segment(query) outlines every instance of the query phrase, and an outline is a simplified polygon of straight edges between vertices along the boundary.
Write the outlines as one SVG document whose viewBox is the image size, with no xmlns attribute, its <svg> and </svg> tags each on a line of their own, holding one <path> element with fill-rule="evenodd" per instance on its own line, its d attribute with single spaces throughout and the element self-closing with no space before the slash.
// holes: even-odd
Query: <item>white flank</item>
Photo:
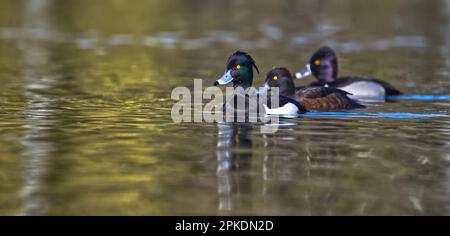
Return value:
<svg viewBox="0 0 450 236">
<path fill-rule="evenodd" d="M 355 99 L 366 100 L 364 99 L 371 100 L 384 100 L 385 95 L 385 91 L 384 87 L 377 83 L 369 81 L 362 81 L 358 82 L 355 82 L 349 85 L 342 87 L 338 88 L 342 90 L 352 94 L 348 96 Z"/>
<path fill-rule="evenodd" d="M 271 109 L 269 108 L 264 104 L 263 105 L 265 109 L 267 115 L 290 115 L 297 114 L 298 110 L 298 107 L 295 105 L 291 103 L 288 103 L 283 106 L 278 108 Z"/>
</svg>

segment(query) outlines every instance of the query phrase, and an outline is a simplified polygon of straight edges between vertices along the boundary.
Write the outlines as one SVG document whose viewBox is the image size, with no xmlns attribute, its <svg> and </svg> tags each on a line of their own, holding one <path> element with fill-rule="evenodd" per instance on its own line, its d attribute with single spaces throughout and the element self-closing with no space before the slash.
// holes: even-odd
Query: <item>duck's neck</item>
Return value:
<svg viewBox="0 0 450 236">
<path fill-rule="evenodd" d="M 291 88 L 293 89 L 289 89 L 288 91 L 280 91 L 280 94 L 284 96 L 291 97 L 293 97 L 295 94 L 295 88 Z"/>
<path fill-rule="evenodd" d="M 252 68 L 247 68 L 246 73 L 242 73 L 238 80 L 237 81 L 233 81 L 233 86 L 234 88 L 238 87 L 242 87 L 245 89 L 247 89 L 251 87 L 252 86 L 253 78 L 253 72 Z"/>
<path fill-rule="evenodd" d="M 286 86 L 282 86 L 278 89 L 280 89 L 280 95 L 286 96 L 289 97 L 293 97 L 295 94 L 295 85 L 293 81 L 294 80 L 290 80 L 287 84 Z"/>
</svg>

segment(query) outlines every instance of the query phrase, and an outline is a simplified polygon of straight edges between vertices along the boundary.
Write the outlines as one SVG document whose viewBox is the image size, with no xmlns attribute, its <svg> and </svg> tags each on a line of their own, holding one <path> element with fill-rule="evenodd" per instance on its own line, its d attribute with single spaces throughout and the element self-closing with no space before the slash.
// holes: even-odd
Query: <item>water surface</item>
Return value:
<svg viewBox="0 0 450 236">
<path fill-rule="evenodd" d="M 331 1 L 188 1 L 129 1 L 47 0 L 19 1 L 7 0 L 0 3 L 0 215 L 237 215 L 450 215 L 450 1 L 361 1 L 357 0 Z M 193 78 L 203 78 L 206 87 L 223 73 L 227 57 L 237 49 L 245 50 L 253 56 L 262 72 L 254 82 L 259 85 L 267 71 L 274 66 L 284 66 L 293 70 L 302 68 L 315 48 L 326 44 L 336 48 L 340 59 L 340 75 L 368 75 L 388 81 L 407 94 L 395 102 L 368 104 L 368 109 L 333 113 L 313 112 L 294 119 L 284 119 L 276 134 L 260 134 L 260 124 L 173 123 L 169 113 L 174 102 L 170 98 L 171 89 L 178 86 L 193 88 Z M 295 82 L 299 85 L 310 83 L 310 79 Z"/>
</svg>

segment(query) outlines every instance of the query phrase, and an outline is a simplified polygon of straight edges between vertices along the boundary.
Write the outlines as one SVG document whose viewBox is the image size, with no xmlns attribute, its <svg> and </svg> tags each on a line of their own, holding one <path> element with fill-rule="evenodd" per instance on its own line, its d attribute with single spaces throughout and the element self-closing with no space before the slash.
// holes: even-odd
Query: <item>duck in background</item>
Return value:
<svg viewBox="0 0 450 236">
<path fill-rule="evenodd" d="M 387 96 L 395 96 L 403 94 L 400 91 L 388 83 L 377 79 L 359 76 L 350 76 L 338 77 L 338 59 L 333 49 L 327 46 L 325 46 L 318 49 L 312 56 L 309 61 L 309 62 L 302 71 L 296 73 L 295 78 L 300 79 L 312 75 L 318 80 L 310 84 L 310 86 L 320 86 L 336 88 L 347 92 L 351 94 L 350 97 L 355 99 L 367 101 L 384 101 Z"/>
<path fill-rule="evenodd" d="M 300 103 L 305 108 L 308 110 L 325 111 L 335 111 L 359 108 L 364 108 L 366 107 L 348 97 L 349 93 L 336 88 L 316 86 L 298 87 L 296 88 L 294 84 L 294 78 L 287 68 L 279 67 L 273 69 L 267 73 L 265 83 L 258 89 L 258 93 L 261 93 L 273 87 L 278 87 L 280 95 L 292 98 Z"/>
</svg>

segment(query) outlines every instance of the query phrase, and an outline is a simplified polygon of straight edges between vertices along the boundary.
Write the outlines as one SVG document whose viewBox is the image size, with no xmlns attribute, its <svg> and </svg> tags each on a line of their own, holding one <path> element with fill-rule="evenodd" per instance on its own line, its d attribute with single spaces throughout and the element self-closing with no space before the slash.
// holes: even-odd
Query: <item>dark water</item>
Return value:
<svg viewBox="0 0 450 236">
<path fill-rule="evenodd" d="M 392 1 L 181 1 L 138 1 L 43 0 L 23 1 L 7 0 L 0 2 L 0 215 L 163 215 L 182 214 L 235 215 L 450 215 L 450 1 Z M 276 134 L 260 134 L 260 124 L 246 125 L 195 123 L 173 123 L 170 114 L 174 101 L 169 98 L 172 88 L 179 86 L 193 87 L 193 78 L 203 78 L 205 83 L 212 83 L 223 71 L 227 57 L 237 49 L 245 50 L 254 57 L 263 74 L 273 66 L 301 69 L 314 49 L 325 44 L 335 47 L 340 57 L 340 74 L 369 75 L 388 81 L 408 94 L 398 102 L 369 104 L 367 109 L 341 113 L 310 113 L 296 119 L 285 119 Z M 263 78 L 260 74 L 255 83 L 260 84 Z M 300 85 L 312 81 L 307 79 L 296 84 Z"/>
</svg>

